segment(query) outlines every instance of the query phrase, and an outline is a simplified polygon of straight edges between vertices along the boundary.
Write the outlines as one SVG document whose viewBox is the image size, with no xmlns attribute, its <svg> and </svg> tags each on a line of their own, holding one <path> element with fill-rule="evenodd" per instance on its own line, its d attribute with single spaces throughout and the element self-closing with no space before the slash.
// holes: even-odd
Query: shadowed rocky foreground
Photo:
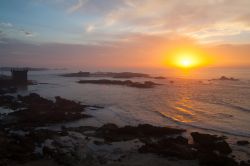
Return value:
<svg viewBox="0 0 250 166">
<path fill-rule="evenodd" d="M 189 140 L 183 135 L 187 135 L 186 130 L 178 128 L 152 126 L 148 124 L 143 124 L 136 126 L 129 126 L 119 127 L 114 124 L 106 124 L 100 127 L 87 126 L 73 127 L 66 127 L 67 122 L 71 122 L 77 120 L 91 117 L 85 113 L 86 108 L 96 106 L 89 106 L 73 101 L 58 97 L 53 100 L 49 100 L 34 93 L 27 96 L 13 96 L 4 94 L 0 96 L 0 107 L 4 108 L 11 111 L 1 114 L 0 127 L 0 165 L 63 165 L 67 166 L 88 165 L 161 165 L 171 165 L 175 166 L 180 165 L 222 166 L 246 166 L 250 165 L 250 161 L 237 161 L 232 154 L 232 149 L 226 141 L 226 137 L 196 132 L 191 133 L 191 140 Z M 247 146 L 248 142 L 243 140 L 238 142 L 239 146 Z M 61 128 L 55 129 L 50 127 L 56 124 L 61 124 Z"/>
</svg>

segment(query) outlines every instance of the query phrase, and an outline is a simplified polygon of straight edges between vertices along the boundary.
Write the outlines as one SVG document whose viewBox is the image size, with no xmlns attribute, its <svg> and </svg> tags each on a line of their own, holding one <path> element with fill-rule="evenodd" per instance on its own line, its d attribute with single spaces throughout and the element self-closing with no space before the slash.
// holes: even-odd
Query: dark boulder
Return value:
<svg viewBox="0 0 250 166">
<path fill-rule="evenodd" d="M 58 123 L 71 121 L 89 117 L 89 116 L 83 113 L 86 106 L 80 104 L 80 103 L 73 101 L 61 98 L 62 97 L 56 97 L 56 101 L 54 102 L 51 100 L 46 99 L 34 93 L 29 94 L 31 95 L 25 96 L 18 96 L 17 99 L 10 96 L 1 96 L 0 98 L 3 98 L 3 100 L 0 100 L 0 106 L 12 107 L 21 108 L 20 110 L 10 113 L 6 116 L 6 118 L 2 120 L 2 124 L 9 127 L 23 128 L 24 127 L 32 127 L 41 126 L 54 123 Z"/>
<path fill-rule="evenodd" d="M 248 161 L 249 162 L 243 161 L 241 161 L 240 164 L 240 166 L 250 166 L 250 162 Z"/>
<path fill-rule="evenodd" d="M 168 138 L 160 140 L 156 142 L 146 143 L 140 149 L 139 147 L 139 152 L 144 153 L 153 153 L 166 157 L 176 157 L 180 159 L 192 160 L 196 158 L 196 153 L 188 144 L 188 140 L 185 138 L 181 136 L 176 137 L 178 138 Z"/>
<path fill-rule="evenodd" d="M 241 146 L 248 145 L 249 143 L 249 141 L 243 140 L 239 141 L 237 141 L 237 144 Z"/>
<path fill-rule="evenodd" d="M 215 135 L 206 134 L 202 134 L 197 132 L 192 132 L 191 135 L 193 139 L 195 144 L 194 146 L 200 151 L 214 151 L 214 150 L 218 151 L 223 154 L 228 154 L 232 152 L 232 150 L 228 144 L 224 139 L 224 137 L 219 137 Z"/>
<path fill-rule="evenodd" d="M 202 166 L 238 166 L 238 163 L 233 159 L 223 155 L 219 155 L 215 153 L 199 153 L 198 157 L 199 161 L 199 164 Z"/>
<path fill-rule="evenodd" d="M 99 128 L 96 132 L 96 136 L 101 137 L 102 137 L 107 141 L 111 142 L 115 141 L 128 140 L 139 138 L 139 139 L 144 138 L 158 137 L 163 137 L 167 135 L 171 135 L 180 134 L 184 132 L 186 130 L 173 128 L 165 127 L 158 127 L 147 124 L 142 124 L 135 127 L 133 126 L 128 126 L 122 127 L 120 128 L 113 124 L 106 124 Z"/>
</svg>

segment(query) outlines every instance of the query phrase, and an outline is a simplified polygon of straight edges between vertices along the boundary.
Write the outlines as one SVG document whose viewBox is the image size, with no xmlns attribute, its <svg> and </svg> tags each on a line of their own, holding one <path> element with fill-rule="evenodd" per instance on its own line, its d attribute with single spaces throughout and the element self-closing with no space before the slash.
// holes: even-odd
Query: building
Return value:
<svg viewBox="0 0 250 166">
<path fill-rule="evenodd" d="M 27 73 L 28 75 L 28 69 L 24 68 L 15 68 L 11 69 L 11 74 L 12 80 L 14 84 L 26 84 L 28 82 L 28 78 Z"/>
</svg>

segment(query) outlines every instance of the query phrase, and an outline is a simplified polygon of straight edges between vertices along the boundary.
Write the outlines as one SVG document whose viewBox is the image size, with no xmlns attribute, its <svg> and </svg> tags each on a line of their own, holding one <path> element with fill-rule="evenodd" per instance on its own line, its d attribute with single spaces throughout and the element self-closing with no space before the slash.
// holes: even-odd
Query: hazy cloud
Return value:
<svg viewBox="0 0 250 166">
<path fill-rule="evenodd" d="M 250 63 L 245 59 L 249 58 L 249 54 L 250 44 L 240 45 L 228 45 L 206 46 L 197 44 L 194 40 L 186 37 L 178 36 L 174 34 L 167 37 L 160 37 L 136 34 L 132 34 L 121 38 L 124 40 L 114 42 L 104 45 L 92 45 L 66 44 L 50 43 L 37 45 L 25 43 L 14 40 L 4 40 L 4 42 L 9 44 L 0 44 L 1 53 L 0 58 L 1 63 L 5 65 L 13 65 L 17 64 L 27 66 L 28 63 L 37 66 L 45 66 L 49 67 L 53 66 L 64 67 L 84 67 L 86 66 L 95 68 L 120 67 L 164 67 L 162 63 L 164 59 L 168 56 L 167 51 L 178 46 L 186 46 L 198 48 L 205 50 L 210 56 L 217 58 L 224 59 L 223 65 L 243 65 L 247 66 Z M 215 65 L 221 65 L 219 61 Z M 236 55 L 238 58 L 234 59 Z"/>
<path fill-rule="evenodd" d="M 23 30 L 21 30 L 19 31 L 27 37 L 34 37 L 36 35 L 34 33 Z"/>
<path fill-rule="evenodd" d="M 89 33 L 93 32 L 95 30 L 95 26 L 93 25 L 87 25 L 85 28 L 86 32 Z"/>
<path fill-rule="evenodd" d="M 105 14 L 98 17 L 103 18 L 91 23 L 97 25 L 100 31 L 111 30 L 115 32 L 127 32 L 129 33 L 134 32 L 164 34 L 168 32 L 177 32 L 186 35 L 190 35 L 200 40 L 205 40 L 207 36 L 212 36 L 217 37 L 234 35 L 244 33 L 245 31 L 249 32 L 250 22 L 249 8 L 250 4 L 250 0 L 205 0 L 201 1 L 193 0 L 186 1 L 180 0 L 143 0 L 145 1 L 137 0 L 122 0 L 119 5 L 115 4 L 115 8 L 111 4 L 110 8 L 105 10 Z M 86 9 L 90 5 L 96 5 L 98 10 L 99 5 L 93 3 L 97 3 L 96 0 L 90 2 L 86 5 Z"/>
<path fill-rule="evenodd" d="M 72 6 L 68 9 L 68 12 L 71 13 L 75 12 L 82 8 L 84 4 L 85 5 L 88 1 L 89 0 L 78 0 L 77 3 Z"/>
<path fill-rule="evenodd" d="M 2 22 L 1 24 L 0 22 L 0 27 L 4 27 L 9 28 L 14 26 L 10 23 L 8 22 Z"/>
</svg>

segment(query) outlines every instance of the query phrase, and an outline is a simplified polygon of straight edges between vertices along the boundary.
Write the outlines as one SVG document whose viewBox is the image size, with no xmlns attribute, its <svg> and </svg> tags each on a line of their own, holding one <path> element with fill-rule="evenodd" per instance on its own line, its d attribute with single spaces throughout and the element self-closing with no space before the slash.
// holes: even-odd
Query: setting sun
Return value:
<svg viewBox="0 0 250 166">
<path fill-rule="evenodd" d="M 177 47 L 173 49 L 167 51 L 163 53 L 164 59 L 163 58 L 164 64 L 164 65 L 169 67 L 181 69 L 186 70 L 205 67 L 211 64 L 212 60 L 205 51 L 197 47 L 185 46 L 181 47 Z"/>
<path fill-rule="evenodd" d="M 202 66 L 205 64 L 205 61 L 201 56 L 194 53 L 177 53 L 170 59 L 169 60 L 170 62 L 168 63 L 171 63 L 171 66 L 184 69 L 194 68 Z"/>
<path fill-rule="evenodd" d="M 190 56 L 183 56 L 185 57 L 181 57 L 177 60 L 176 64 L 178 67 L 187 68 L 194 67 L 196 64 L 196 62 L 194 58 Z"/>
</svg>

